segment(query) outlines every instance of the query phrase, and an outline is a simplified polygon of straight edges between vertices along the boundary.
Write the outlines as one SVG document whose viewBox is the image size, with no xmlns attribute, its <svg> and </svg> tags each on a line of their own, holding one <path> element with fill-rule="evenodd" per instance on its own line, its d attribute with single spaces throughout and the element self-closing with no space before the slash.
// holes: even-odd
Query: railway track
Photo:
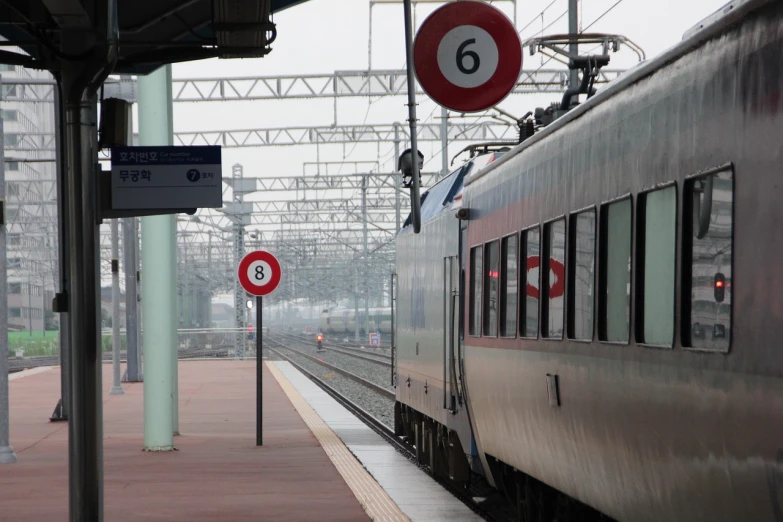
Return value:
<svg viewBox="0 0 783 522">
<path fill-rule="evenodd" d="M 330 341 L 329 344 L 323 342 L 322 348 L 326 350 L 342 354 L 360 359 L 389 368 L 391 364 L 391 356 L 386 354 L 371 352 L 354 348 L 350 348 L 338 343 L 339 348 L 330 345 L 334 342 Z M 283 333 L 277 333 L 284 338 L 289 338 L 299 343 L 314 347 L 318 344 L 316 342 L 296 335 Z"/>
<path fill-rule="evenodd" d="M 394 392 L 383 386 L 378 385 L 345 369 L 322 360 L 309 354 L 286 345 L 276 340 L 269 339 L 265 339 L 264 342 L 269 342 L 277 345 L 276 353 L 280 354 L 279 349 L 288 350 L 315 363 L 327 368 L 343 376 L 368 388 L 385 397 L 394 399 L 395 395 Z M 290 361 L 287 357 L 286 359 Z"/>
<path fill-rule="evenodd" d="M 289 350 L 327 367 L 332 366 L 298 350 L 286 346 L 277 340 L 264 338 L 264 348 L 289 363 L 323 390 L 382 437 L 399 452 L 415 465 L 427 473 L 437 482 L 477 514 L 486 520 L 491 521 L 502 520 L 477 503 L 474 499 L 471 491 L 467 491 L 462 487 L 431 475 L 427 466 L 417 461 L 415 447 L 405 442 L 395 435 L 393 428 L 339 391 L 281 350 Z M 395 393 L 387 391 L 388 395 L 393 399 Z"/>
<path fill-rule="evenodd" d="M 329 339 L 330 343 L 341 348 L 359 351 L 365 353 L 367 349 L 364 345 L 359 345 L 336 340 L 338 335 L 339 334 L 333 334 L 334 339 Z M 311 342 L 314 335 L 310 336 L 305 336 L 304 334 L 292 333 L 283 331 L 273 332 L 281 335 L 291 337 L 303 342 Z M 373 349 L 388 352 L 391 348 L 390 344 L 383 343 L 379 346 L 371 347 Z"/>
</svg>

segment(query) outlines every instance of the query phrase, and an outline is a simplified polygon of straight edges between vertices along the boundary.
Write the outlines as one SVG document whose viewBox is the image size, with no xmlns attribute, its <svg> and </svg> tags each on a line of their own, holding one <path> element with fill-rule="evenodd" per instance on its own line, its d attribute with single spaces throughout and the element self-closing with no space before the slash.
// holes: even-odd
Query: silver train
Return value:
<svg viewBox="0 0 783 522">
<path fill-rule="evenodd" d="M 319 327 L 322 333 L 341 334 L 355 334 L 356 318 L 355 310 L 351 308 L 336 307 L 331 309 L 326 309 L 321 312 Z M 391 307 L 384 308 L 369 308 L 369 313 L 366 322 L 364 318 L 364 308 L 359 308 L 359 320 L 360 332 L 363 336 L 369 333 L 380 331 L 383 334 L 391 334 Z"/>
<path fill-rule="evenodd" d="M 746 0 L 733 2 L 688 32 L 682 42 L 661 56 L 644 63 L 490 164 L 468 163 L 432 188 L 422 204 L 423 226 L 418 236 L 407 226 L 397 238 L 396 365 L 395 431 L 415 444 L 419 458 L 436 474 L 474 484 L 484 481 L 511 499 L 521 520 L 724 521 L 783 521 L 783 353 L 777 339 L 783 327 L 783 226 L 781 169 L 783 152 L 783 1 Z"/>
</svg>

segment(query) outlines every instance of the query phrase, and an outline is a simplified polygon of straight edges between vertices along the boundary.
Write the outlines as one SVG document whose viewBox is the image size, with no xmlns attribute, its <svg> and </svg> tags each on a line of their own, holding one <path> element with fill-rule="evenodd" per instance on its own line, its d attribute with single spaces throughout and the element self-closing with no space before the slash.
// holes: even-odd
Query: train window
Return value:
<svg viewBox="0 0 783 522">
<path fill-rule="evenodd" d="M 568 288 L 568 338 L 582 340 L 592 340 L 593 336 L 594 283 L 595 279 L 595 233 L 596 215 L 595 210 L 589 210 L 570 216 L 570 222 Z"/>
<path fill-rule="evenodd" d="M 480 246 L 471 248 L 470 255 L 470 284 L 469 335 L 480 336 L 481 314 L 482 278 L 483 270 L 483 247 Z"/>
<path fill-rule="evenodd" d="M 564 219 L 560 219 L 544 225 L 544 253 L 543 257 L 541 287 L 543 291 L 542 322 L 542 332 L 546 338 L 563 339 L 565 272 L 566 228 Z"/>
<path fill-rule="evenodd" d="M 501 294 L 500 305 L 501 303 L 500 318 L 500 335 L 504 337 L 515 337 L 516 333 L 516 328 L 518 285 L 518 257 L 519 253 L 518 244 L 518 239 L 516 235 L 503 238 L 501 246 L 502 267 L 501 272 L 501 283 L 500 288 Z"/>
<path fill-rule="evenodd" d="M 636 315 L 635 331 L 637 343 L 672 347 L 674 338 L 674 316 L 677 192 L 676 187 L 673 185 L 662 189 L 640 194 L 637 199 L 637 230 Z"/>
<path fill-rule="evenodd" d="M 522 337 L 534 338 L 538 337 L 538 311 L 540 280 L 539 260 L 540 246 L 540 233 L 538 228 L 531 228 L 523 233 L 522 247 L 523 251 L 522 262 L 524 277 L 520 278 L 525 284 L 525 297 L 520 300 L 520 333 Z"/>
<path fill-rule="evenodd" d="M 631 256 L 632 226 L 632 200 L 628 199 L 601 206 L 601 244 L 599 266 L 600 281 L 599 296 L 599 337 L 602 342 L 629 342 L 630 326 Z"/>
<path fill-rule="evenodd" d="M 499 257 L 499 241 L 493 241 L 485 245 L 485 256 L 486 264 L 484 274 L 484 294 L 483 335 L 493 337 L 497 336 L 498 322 Z"/>
<path fill-rule="evenodd" d="M 683 320 L 682 345 L 687 348 L 723 352 L 729 352 L 731 335 L 733 282 L 732 277 L 733 233 L 733 178 L 731 166 L 686 181 L 684 189 L 685 203 L 684 216 L 693 216 L 689 219 L 683 219 Z"/>
</svg>

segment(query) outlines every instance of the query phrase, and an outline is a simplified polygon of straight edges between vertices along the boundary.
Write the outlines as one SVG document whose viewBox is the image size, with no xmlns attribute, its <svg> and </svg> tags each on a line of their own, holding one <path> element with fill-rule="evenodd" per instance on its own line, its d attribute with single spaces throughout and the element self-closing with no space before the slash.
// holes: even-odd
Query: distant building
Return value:
<svg viewBox="0 0 783 522">
<path fill-rule="evenodd" d="M 10 330 L 44 331 L 48 316 L 50 329 L 57 324 L 51 310 L 51 301 L 58 276 L 57 247 L 57 206 L 51 203 L 56 202 L 57 192 L 54 162 L 40 160 L 54 157 L 51 150 L 35 150 L 36 142 L 31 136 L 38 134 L 46 136 L 55 132 L 55 123 L 53 105 L 36 97 L 43 90 L 52 88 L 46 85 L 13 85 L 8 80 L 52 80 L 50 73 L 7 64 L 0 64 L 0 75 L 4 81 L 0 102 L 4 141 L 7 235 L 6 261 L 8 285 L 8 321 Z M 29 162 L 25 159 L 38 159 Z"/>
</svg>

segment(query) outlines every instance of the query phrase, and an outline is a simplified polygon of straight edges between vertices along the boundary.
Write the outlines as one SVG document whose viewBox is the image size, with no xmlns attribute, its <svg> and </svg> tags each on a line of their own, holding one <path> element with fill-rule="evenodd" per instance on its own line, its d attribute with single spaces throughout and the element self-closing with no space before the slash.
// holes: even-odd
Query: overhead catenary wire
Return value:
<svg viewBox="0 0 783 522">
<path fill-rule="evenodd" d="M 605 11 L 598 17 L 586 27 L 582 30 L 580 32 L 584 32 L 588 30 L 616 7 L 624 0 L 617 0 L 614 4 Z"/>
</svg>

